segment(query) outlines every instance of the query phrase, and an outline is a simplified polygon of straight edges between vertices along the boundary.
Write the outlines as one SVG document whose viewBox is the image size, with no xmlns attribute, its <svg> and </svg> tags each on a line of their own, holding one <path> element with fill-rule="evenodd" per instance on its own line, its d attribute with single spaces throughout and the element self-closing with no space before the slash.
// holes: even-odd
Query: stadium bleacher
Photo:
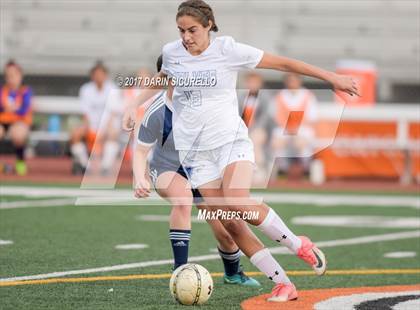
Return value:
<svg viewBox="0 0 420 310">
<path fill-rule="evenodd" d="M 380 65 L 380 82 L 402 82 L 419 83 L 420 77 L 416 68 L 419 64 L 419 31 L 418 18 L 412 18 L 420 15 L 420 4 L 416 1 L 320 1 L 268 1 L 243 1 L 237 2 L 215 1 L 214 5 L 221 34 L 233 34 L 238 41 L 249 42 L 265 50 L 303 59 L 311 63 L 334 69 L 336 58 L 352 58 L 369 59 Z M 2 21 L 2 30 L 0 55 L 3 62 L 12 57 L 21 61 L 27 73 L 69 75 L 84 74 L 91 63 L 100 55 L 109 65 L 112 71 L 129 71 L 128 62 L 140 66 L 147 66 L 159 52 L 163 44 L 177 37 L 173 13 L 176 9 L 177 1 L 150 2 L 144 1 L 97 1 L 92 2 L 62 1 L 1 1 Z M 271 73 L 266 78 L 274 79 L 275 75 Z"/>
</svg>

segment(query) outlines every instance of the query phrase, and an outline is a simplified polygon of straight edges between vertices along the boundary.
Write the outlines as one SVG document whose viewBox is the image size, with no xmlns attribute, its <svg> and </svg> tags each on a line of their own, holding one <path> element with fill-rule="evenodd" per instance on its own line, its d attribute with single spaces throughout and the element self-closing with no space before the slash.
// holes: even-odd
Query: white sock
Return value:
<svg viewBox="0 0 420 310">
<path fill-rule="evenodd" d="M 275 211 L 270 208 L 270 210 L 266 217 L 261 224 L 256 227 L 260 230 L 271 239 L 278 242 L 287 247 L 297 255 L 298 250 L 302 244 L 301 240 L 294 234 L 290 230 L 286 225 L 276 213 Z"/>
<path fill-rule="evenodd" d="M 267 276 L 271 280 L 277 284 L 279 283 L 286 284 L 290 284 L 291 282 L 283 269 L 279 264 L 273 257 L 268 249 L 264 248 L 251 256 L 250 260 L 253 265 Z"/>
<path fill-rule="evenodd" d="M 119 145 L 116 141 L 106 141 L 103 151 L 103 155 L 101 164 L 102 168 L 107 170 L 111 168 L 115 162 L 118 155 L 120 146 Z"/>
<path fill-rule="evenodd" d="M 81 165 L 84 167 L 86 167 L 88 163 L 88 154 L 87 149 L 85 144 L 81 142 L 77 142 L 79 143 L 72 144 L 70 150 L 72 155 L 79 163 Z"/>
</svg>

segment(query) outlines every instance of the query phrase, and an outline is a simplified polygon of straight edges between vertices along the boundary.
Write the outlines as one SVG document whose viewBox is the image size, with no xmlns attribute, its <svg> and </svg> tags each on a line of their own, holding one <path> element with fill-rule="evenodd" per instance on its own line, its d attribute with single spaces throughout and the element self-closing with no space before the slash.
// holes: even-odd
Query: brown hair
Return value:
<svg viewBox="0 0 420 310">
<path fill-rule="evenodd" d="M 218 32 L 218 28 L 216 24 L 212 8 L 205 2 L 201 0 L 188 0 L 183 2 L 179 5 L 177 14 L 175 19 L 177 19 L 183 16 L 190 16 L 196 19 L 203 27 L 207 27 L 209 25 L 209 21 L 212 21 L 212 26 L 210 29 L 210 31 Z"/>
<path fill-rule="evenodd" d="M 108 73 L 108 69 L 105 65 L 102 60 L 97 60 L 97 61 L 94 65 L 90 70 L 90 74 L 92 75 L 96 70 L 101 70 L 106 73 Z"/>
<path fill-rule="evenodd" d="M 5 69 L 9 68 L 10 67 L 14 67 L 22 74 L 23 74 L 23 70 L 22 70 L 21 66 L 12 59 L 10 59 L 5 65 Z"/>
</svg>

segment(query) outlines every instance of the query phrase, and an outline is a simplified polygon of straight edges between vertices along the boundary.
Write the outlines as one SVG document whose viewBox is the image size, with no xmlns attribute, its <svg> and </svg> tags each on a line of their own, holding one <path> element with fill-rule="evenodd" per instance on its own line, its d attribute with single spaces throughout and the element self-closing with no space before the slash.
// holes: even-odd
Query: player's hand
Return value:
<svg viewBox="0 0 420 310">
<path fill-rule="evenodd" d="M 125 110 L 123 116 L 122 122 L 122 126 L 123 130 L 127 131 L 131 131 L 134 130 L 135 124 L 136 115 L 136 111 L 135 107 L 131 106 L 128 106 Z"/>
<path fill-rule="evenodd" d="M 332 81 L 332 84 L 335 90 L 342 91 L 352 96 L 356 95 L 360 97 L 360 91 L 358 86 L 356 82 L 352 77 L 344 75 L 335 74 L 335 75 Z"/>
<path fill-rule="evenodd" d="M 150 184 L 145 178 L 141 179 L 136 183 L 134 191 L 134 196 L 137 198 L 145 198 L 149 197 L 150 193 Z"/>
</svg>

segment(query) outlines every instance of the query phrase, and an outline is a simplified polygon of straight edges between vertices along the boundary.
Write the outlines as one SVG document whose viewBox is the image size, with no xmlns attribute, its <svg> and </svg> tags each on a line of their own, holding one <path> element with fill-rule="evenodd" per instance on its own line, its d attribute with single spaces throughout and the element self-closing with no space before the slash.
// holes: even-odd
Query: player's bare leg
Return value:
<svg viewBox="0 0 420 310">
<path fill-rule="evenodd" d="M 191 220 L 192 194 L 187 180 L 176 172 L 172 171 L 168 171 L 160 174 L 155 183 L 158 194 L 169 202 L 172 206 L 169 223 L 169 237 L 171 242 L 174 258 L 174 269 L 182 265 L 187 263 L 188 259 L 189 242 L 191 234 Z"/>
<path fill-rule="evenodd" d="M 223 194 L 226 204 L 230 210 L 241 211 L 239 212 L 250 211 L 259 212 L 259 217 L 254 220 L 247 220 L 247 222 L 258 227 L 261 231 L 273 240 L 287 247 L 306 263 L 311 266 L 317 275 L 323 275 L 326 270 L 326 261 L 325 256 L 307 237 L 301 236 L 296 236 L 287 226 L 277 214 L 276 212 L 264 203 L 259 203 L 250 197 L 249 189 L 251 184 L 253 165 L 250 161 L 238 161 L 227 166 L 224 173 L 222 184 Z"/>
<path fill-rule="evenodd" d="M 273 257 L 267 248 L 265 248 L 263 244 L 252 232 L 244 221 L 240 219 L 235 219 L 231 220 L 219 220 L 229 233 L 235 242 L 244 254 L 250 258 L 251 263 L 277 285 L 284 285 L 289 286 L 293 285 L 283 269 Z M 223 193 L 223 189 L 209 188 L 213 186 L 204 186 L 200 188 L 200 192 L 208 203 L 219 199 Z M 229 210 L 228 206 L 215 205 L 209 206 L 214 210 L 218 209 Z"/>
</svg>

